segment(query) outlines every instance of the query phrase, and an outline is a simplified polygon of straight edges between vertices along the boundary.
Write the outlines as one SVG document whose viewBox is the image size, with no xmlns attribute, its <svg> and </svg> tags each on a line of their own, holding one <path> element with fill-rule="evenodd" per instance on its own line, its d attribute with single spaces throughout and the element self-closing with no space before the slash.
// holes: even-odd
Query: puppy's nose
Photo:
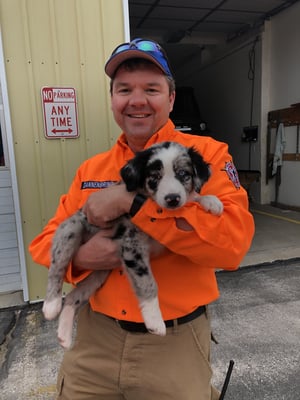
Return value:
<svg viewBox="0 0 300 400">
<path fill-rule="evenodd" d="M 175 193 L 171 193 L 165 196 L 166 207 L 169 208 L 175 208 L 179 205 L 180 199 L 180 195 L 179 195 Z"/>
</svg>

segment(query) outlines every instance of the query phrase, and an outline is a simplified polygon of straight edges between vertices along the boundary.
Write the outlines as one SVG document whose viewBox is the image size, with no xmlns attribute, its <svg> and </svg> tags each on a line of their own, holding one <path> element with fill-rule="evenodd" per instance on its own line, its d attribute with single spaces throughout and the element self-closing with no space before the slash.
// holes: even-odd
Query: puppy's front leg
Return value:
<svg viewBox="0 0 300 400">
<path fill-rule="evenodd" d="M 49 269 L 48 278 L 47 291 L 43 308 L 43 312 L 46 319 L 51 320 L 55 318 L 60 313 L 62 302 L 62 287 L 65 275 L 68 265 L 79 246 L 82 240 L 84 225 L 86 217 L 83 213 L 79 211 L 65 221 L 58 227 L 54 236 L 51 252 L 51 264 Z"/>
<path fill-rule="evenodd" d="M 210 212 L 215 215 L 221 215 L 222 213 L 224 208 L 223 203 L 219 200 L 217 196 L 211 195 L 202 195 L 196 194 L 192 196 L 192 201 L 196 201 L 197 202 L 203 207 L 205 211 Z"/>
</svg>

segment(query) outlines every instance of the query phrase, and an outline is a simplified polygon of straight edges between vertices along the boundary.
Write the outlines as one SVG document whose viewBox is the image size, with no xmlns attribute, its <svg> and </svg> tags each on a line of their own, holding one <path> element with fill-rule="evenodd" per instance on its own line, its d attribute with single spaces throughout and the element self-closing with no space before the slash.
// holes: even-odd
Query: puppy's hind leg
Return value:
<svg viewBox="0 0 300 400">
<path fill-rule="evenodd" d="M 162 336 L 166 336 L 166 327 L 161 314 L 157 293 L 157 286 L 151 271 L 150 266 L 146 266 L 146 264 L 142 265 L 143 272 L 139 272 L 134 270 L 131 263 L 125 262 L 127 271 L 131 281 L 133 287 L 138 298 L 141 311 L 145 324 L 147 328 L 150 333 Z M 140 260 L 139 262 L 140 266 L 143 264 Z M 128 266 L 130 263 L 130 267 Z"/>
<path fill-rule="evenodd" d="M 166 333 L 166 327 L 160 310 L 157 292 L 157 286 L 151 270 L 149 259 L 149 248 L 148 239 L 145 234 L 134 228 L 134 234 L 125 235 L 122 247 L 122 258 L 127 272 L 135 292 L 138 298 L 141 311 L 145 324 L 149 332 L 157 335 L 164 336 Z"/>
<path fill-rule="evenodd" d="M 66 349 L 70 348 L 72 344 L 72 335 L 74 322 L 74 318 L 80 308 L 88 301 L 90 297 L 97 289 L 101 287 L 107 278 L 110 271 L 98 270 L 92 273 L 86 278 L 81 282 L 66 296 L 61 314 L 60 313 L 57 334 L 59 342 L 62 347 Z"/>
<path fill-rule="evenodd" d="M 83 213 L 77 212 L 58 227 L 53 239 L 53 242 L 51 250 L 51 264 L 49 269 L 48 278 L 47 290 L 43 308 L 43 312 L 46 319 L 51 320 L 55 318 L 59 313 L 61 309 L 62 296 L 62 286 L 67 268 L 74 254 L 82 241 L 82 236 L 84 228 L 83 220 L 85 217 Z"/>
</svg>

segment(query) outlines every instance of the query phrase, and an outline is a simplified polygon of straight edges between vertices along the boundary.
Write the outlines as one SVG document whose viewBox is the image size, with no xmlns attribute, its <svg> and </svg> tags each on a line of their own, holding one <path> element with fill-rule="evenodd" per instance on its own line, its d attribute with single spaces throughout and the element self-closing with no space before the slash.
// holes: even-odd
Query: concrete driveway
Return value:
<svg viewBox="0 0 300 400">
<path fill-rule="evenodd" d="M 285 262 L 262 266 L 245 267 L 235 272 L 217 272 L 222 298 L 211 306 L 214 333 L 220 344 L 212 346 L 212 361 L 215 373 L 214 380 L 217 387 L 221 389 L 229 362 L 232 358 L 235 364 L 225 400 L 300 400 L 300 260 L 296 262 Z M 0 360 L 1 369 L 0 376 L 0 398 L 4 400 L 54 400 L 56 375 L 63 353 L 56 341 L 56 323 L 43 321 L 40 305 L 32 305 L 22 308 L 0 310 L 0 341 L 1 345 Z"/>
</svg>

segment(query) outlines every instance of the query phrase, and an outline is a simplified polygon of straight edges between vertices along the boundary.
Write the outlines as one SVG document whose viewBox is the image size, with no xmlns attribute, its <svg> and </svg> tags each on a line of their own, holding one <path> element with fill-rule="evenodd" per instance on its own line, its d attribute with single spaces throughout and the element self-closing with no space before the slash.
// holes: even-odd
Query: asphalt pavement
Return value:
<svg viewBox="0 0 300 400">
<path fill-rule="evenodd" d="M 214 383 L 221 390 L 230 360 L 235 361 L 225 400 L 300 400 L 300 258 L 296 260 L 246 267 L 234 272 L 216 272 L 221 294 L 221 298 L 210 307 L 214 335 L 220 344 L 212 344 L 212 364 L 214 371 Z M 55 385 L 57 372 L 63 353 L 56 340 L 56 322 L 48 322 L 44 320 L 41 311 L 41 304 L 37 304 L 0 310 L 0 400 L 53 400 L 55 396 Z"/>
<path fill-rule="evenodd" d="M 213 347 L 213 362 L 216 384 L 220 387 L 225 375 L 225 367 L 231 358 L 235 363 L 230 382 L 226 396 L 226 400 L 300 400 L 300 261 L 288 263 L 282 262 L 270 265 L 244 268 L 234 272 L 219 272 L 218 277 L 221 294 L 220 299 L 211 307 L 214 332 L 219 344 Z"/>
</svg>

